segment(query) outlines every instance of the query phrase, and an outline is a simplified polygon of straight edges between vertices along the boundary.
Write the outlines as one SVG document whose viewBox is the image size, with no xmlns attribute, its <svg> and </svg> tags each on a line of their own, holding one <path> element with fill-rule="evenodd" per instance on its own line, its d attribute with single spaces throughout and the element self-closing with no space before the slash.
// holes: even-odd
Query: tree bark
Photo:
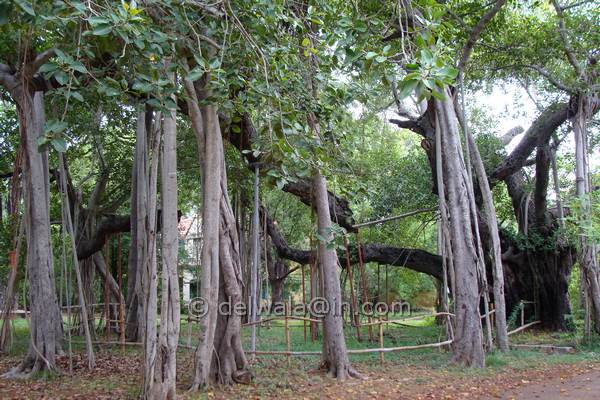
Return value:
<svg viewBox="0 0 600 400">
<path fill-rule="evenodd" d="M 434 100 L 439 132 L 442 144 L 444 172 L 444 182 L 447 193 L 452 254 L 455 272 L 455 291 L 454 296 L 456 307 L 456 311 L 453 348 L 454 354 L 451 362 L 466 366 L 484 367 L 484 355 L 482 341 L 482 329 L 479 314 L 479 291 L 477 273 L 477 256 L 472 229 L 472 216 L 470 210 L 465 170 L 461 159 L 460 140 L 455 111 L 452 103 L 450 90 L 446 87 L 444 100 Z"/>
<path fill-rule="evenodd" d="M 289 268 L 281 258 L 277 256 L 273 259 L 271 247 L 267 246 L 267 276 L 271 292 L 271 310 L 274 310 L 277 304 L 282 304 L 284 300 L 283 295 L 286 278 L 288 277 L 290 272 Z"/>
<path fill-rule="evenodd" d="M 175 110 L 171 110 L 166 113 L 163 123 L 164 135 L 161 169 L 162 231 L 161 235 L 162 255 L 161 309 L 160 318 L 161 318 L 153 381 L 152 395 L 148 398 L 172 400 L 176 400 L 176 354 L 179 336 L 180 322 L 179 288 L 178 277 L 178 243 L 177 202 L 176 117 Z"/>
<path fill-rule="evenodd" d="M 62 321 L 57 299 L 55 287 L 52 249 L 50 241 L 48 152 L 38 150 L 37 138 L 43 135 L 45 119 L 43 96 L 42 92 L 31 93 L 24 87 L 22 99 L 17 100 L 22 144 L 25 151 L 24 186 L 25 202 L 25 229 L 28 247 L 27 254 L 27 261 L 31 315 L 29 350 L 21 364 L 5 375 L 11 377 L 30 376 L 41 371 L 56 371 L 56 356 L 62 353 Z"/>
<path fill-rule="evenodd" d="M 258 273 L 260 256 L 259 241 L 260 221 L 259 198 L 259 167 L 255 165 L 254 177 L 253 210 L 252 219 L 251 246 L 250 253 L 251 261 L 249 273 L 250 273 L 250 280 L 249 303 L 250 310 L 249 315 L 250 317 L 249 322 L 255 322 L 257 317 L 258 299 Z M 251 350 L 256 351 L 256 325 L 251 325 Z"/>
<path fill-rule="evenodd" d="M 158 131 L 153 123 L 153 114 L 150 110 L 145 112 L 138 112 L 136 134 L 135 158 L 132 175 L 132 195 L 131 242 L 128 271 L 128 293 L 127 305 L 126 338 L 131 341 L 143 341 L 146 328 L 146 314 L 145 305 L 147 301 L 145 294 L 149 288 L 146 284 L 153 283 L 150 281 L 144 282 L 143 278 L 152 279 L 152 270 L 155 270 L 152 264 L 156 259 L 155 237 L 156 233 L 156 201 L 151 194 L 156 192 L 156 188 L 158 161 L 156 152 L 158 139 Z M 152 154 L 153 159 L 150 166 L 148 157 Z M 146 270 L 147 266 L 151 270 Z"/>
<path fill-rule="evenodd" d="M 217 383 L 226 384 L 249 382 L 252 378 L 241 342 L 241 317 L 234 307 L 242 303 L 241 292 L 241 269 L 238 239 L 235 218 L 228 197 L 223 145 L 216 106 L 207 104 L 200 110 L 195 89 L 191 81 L 185 80 L 185 86 L 188 97 L 188 110 L 198 142 L 200 163 L 202 167 L 203 205 L 203 232 L 201 294 L 205 301 L 206 313 L 200 318 L 200 341 L 195 353 L 195 374 L 190 390 L 195 391 L 201 387 Z M 218 313 L 218 303 L 227 301 L 231 306 L 231 311 Z"/>
<path fill-rule="evenodd" d="M 338 258 L 335 250 L 328 248 L 328 243 L 334 239 L 331 230 L 332 225 L 329 210 L 326 183 L 324 177 L 316 170 L 313 176 L 315 204 L 319 234 L 323 239 L 319 241 L 318 252 L 319 267 L 323 284 L 323 294 L 329 306 L 329 312 L 325 313 L 323 320 L 323 332 L 324 330 L 322 361 L 329 374 L 342 381 L 357 374 L 351 365 L 348 357 L 343 328 L 342 309 L 342 298 L 339 277 L 337 273 Z"/>
<path fill-rule="evenodd" d="M 145 242 L 141 245 L 144 249 L 143 257 L 139 260 L 141 264 L 138 276 L 136 280 L 136 291 L 140 297 L 138 313 L 139 330 L 138 334 L 142 337 L 144 353 L 143 359 L 144 375 L 143 397 L 152 397 L 153 381 L 155 372 L 157 352 L 157 277 L 156 224 L 158 160 L 160 151 L 161 133 L 161 119 L 160 112 L 153 116 L 151 112 L 146 112 L 146 115 L 151 122 L 153 117 L 153 123 L 145 125 L 150 134 L 148 146 L 150 159 L 150 165 L 147 171 L 142 171 L 148 175 L 147 185 L 138 192 L 144 194 L 136 200 L 146 200 L 141 205 L 147 213 L 142 223 L 144 228 L 138 232 L 137 239 Z M 138 119 L 144 118 L 144 113 L 139 113 Z"/>
<path fill-rule="evenodd" d="M 501 248 L 496 211 L 484 166 L 477 145 L 469 132 L 468 139 L 469 145 L 473 159 L 473 163 L 477 179 L 482 197 L 483 209 L 485 216 L 486 224 L 489 228 L 489 254 L 491 261 L 493 280 L 493 286 L 494 304 L 496 328 L 496 337 L 497 345 L 500 351 L 508 351 L 509 347 L 507 330 L 506 309 L 504 293 L 504 274 L 501 256 Z"/>
<path fill-rule="evenodd" d="M 21 165 L 23 161 L 23 154 L 22 147 L 19 147 L 15 160 L 9 193 L 7 197 L 7 219 L 14 225 L 18 219 L 19 223 L 14 226 L 12 230 L 13 236 L 12 246 L 13 250 L 9 252 L 8 256 L 10 269 L 5 290 L 2 318 L 2 327 L 0 333 L 0 352 L 4 353 L 8 353 L 11 344 L 12 336 L 10 332 L 12 325 L 12 311 L 15 304 L 18 283 L 17 279 L 18 275 L 19 256 L 21 249 L 24 226 L 24 221 L 19 215 L 19 201 L 21 197 L 21 182 L 20 175 Z"/>
<path fill-rule="evenodd" d="M 579 242 L 578 261 L 583 273 L 582 277 L 585 281 L 586 294 L 590 307 L 590 313 L 597 333 L 600 334 L 600 274 L 598 264 L 596 244 L 587 236 L 586 225 L 590 224 L 591 219 L 590 192 L 590 186 L 588 176 L 587 153 L 587 120 L 592 113 L 588 108 L 592 106 L 587 97 L 581 94 L 578 99 L 578 106 L 576 115 L 571 119 L 575 136 L 576 184 L 576 193 L 580 201 L 581 213 L 579 224 Z"/>
</svg>

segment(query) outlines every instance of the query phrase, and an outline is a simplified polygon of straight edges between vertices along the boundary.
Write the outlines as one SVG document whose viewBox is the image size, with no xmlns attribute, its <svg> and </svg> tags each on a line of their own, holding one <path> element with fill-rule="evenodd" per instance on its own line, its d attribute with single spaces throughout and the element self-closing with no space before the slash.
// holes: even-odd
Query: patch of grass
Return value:
<svg viewBox="0 0 600 400">
<path fill-rule="evenodd" d="M 584 364 L 600 362 L 600 338 L 583 346 L 576 332 L 559 333 L 527 331 L 511 337 L 511 343 L 541 343 L 562 346 L 575 346 L 577 350 L 575 354 L 554 354 L 519 348 L 505 353 L 495 352 L 486 355 L 486 369 L 466 369 L 448 364 L 451 354 L 447 349 L 428 348 L 389 353 L 385 353 L 385 363 L 380 365 L 379 353 L 357 354 L 350 355 L 351 361 L 358 371 L 376 379 L 395 371 L 418 371 L 407 378 L 400 372 L 394 378 L 421 386 L 431 385 L 432 380 L 422 376 L 437 376 L 461 383 L 470 382 L 474 379 L 493 379 L 499 374 L 509 375 L 534 370 L 543 370 L 557 365 Z M 320 361 L 318 355 L 299 357 L 270 356 L 248 357 L 257 380 L 251 385 L 237 385 L 233 388 L 219 388 L 212 391 L 205 391 L 190 397 L 185 393 L 184 382 L 189 382 L 193 371 L 193 352 L 181 347 L 178 352 L 178 377 L 182 398 L 221 398 L 294 397 L 298 383 L 309 391 L 318 392 L 321 387 L 334 384 L 331 379 L 317 371 Z M 131 362 L 132 367 L 125 372 L 95 375 L 83 375 L 87 378 L 67 380 L 64 376 L 49 377 L 53 386 L 67 384 L 73 393 L 120 393 L 128 398 L 135 398 L 139 395 L 140 385 L 137 364 L 131 357 L 140 358 L 140 346 L 126 346 L 122 353 L 119 346 L 100 346 L 101 352 L 113 354 Z M 384 347 L 392 347 L 440 342 L 445 339 L 443 327 L 436 325 L 432 317 L 424 317 L 401 324 L 387 324 L 384 329 Z M 274 321 L 257 329 L 257 350 L 287 350 L 284 321 Z M 309 326 L 306 330 L 306 340 L 304 334 L 304 325 L 302 321 L 289 321 L 291 349 L 295 351 L 321 351 L 322 330 L 315 342 L 311 339 Z M 378 326 L 372 328 L 373 341 L 369 340 L 369 329 L 363 326 L 360 331 L 361 340 L 357 340 L 355 327 L 347 325 L 345 329 L 347 348 L 352 349 L 379 348 Z M 14 320 L 14 347 L 11 352 L 15 360 L 26 353 L 29 340 L 27 320 Z M 189 324 L 183 317 L 180 342 L 187 344 L 189 327 L 191 329 L 191 345 L 196 346 L 198 338 L 198 323 Z M 73 349 L 81 361 L 85 350 L 82 337 L 73 337 Z M 249 350 L 251 329 L 243 327 L 242 336 L 244 348 Z M 112 335 L 110 340 L 119 340 Z"/>
</svg>

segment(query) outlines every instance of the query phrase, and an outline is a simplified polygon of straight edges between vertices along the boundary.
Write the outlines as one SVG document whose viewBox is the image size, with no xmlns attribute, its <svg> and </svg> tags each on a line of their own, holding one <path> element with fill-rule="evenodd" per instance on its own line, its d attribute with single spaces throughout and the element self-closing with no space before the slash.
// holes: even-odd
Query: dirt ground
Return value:
<svg viewBox="0 0 600 400">
<path fill-rule="evenodd" d="M 581 400 L 596 400 L 600 399 L 600 367 L 597 366 L 589 372 L 573 376 L 561 376 L 531 385 L 525 386 L 505 395 L 502 399 L 513 400 L 531 400 L 535 399 L 552 400 L 574 399 Z"/>
<path fill-rule="evenodd" d="M 365 376 L 363 380 L 354 379 L 341 383 L 331 379 L 315 368 L 315 359 L 294 359 L 289 367 L 286 359 L 262 359 L 253 366 L 257 376 L 254 384 L 223 388 L 217 388 L 197 394 L 190 394 L 185 391 L 185 383 L 191 379 L 192 362 L 190 354 L 183 354 L 179 362 L 180 398 L 185 399 L 404 399 L 418 400 L 441 399 L 541 399 L 546 400 L 559 399 L 600 400 L 600 364 L 579 361 L 574 363 L 549 363 L 531 368 L 511 366 L 471 371 L 443 368 L 434 368 L 391 361 L 382 366 L 373 362 L 357 362 L 356 366 Z M 61 359 L 62 374 L 45 381 L 34 380 L 22 381 L 0 379 L 0 399 L 137 399 L 139 386 L 138 357 L 132 353 L 122 355 L 113 351 L 98 352 L 98 367 L 92 372 L 87 371 L 85 359 L 79 355 L 73 359 L 73 374 L 68 374 L 68 359 Z M 18 362 L 18 358 L 4 357 L 0 359 L 0 371 L 5 371 Z"/>
</svg>

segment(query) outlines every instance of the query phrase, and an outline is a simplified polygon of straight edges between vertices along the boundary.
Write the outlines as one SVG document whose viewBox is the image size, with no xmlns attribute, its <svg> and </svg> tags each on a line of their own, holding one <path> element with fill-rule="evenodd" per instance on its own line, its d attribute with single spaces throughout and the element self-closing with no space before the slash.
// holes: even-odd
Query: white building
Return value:
<svg viewBox="0 0 600 400">
<path fill-rule="evenodd" d="M 198 288 L 197 284 L 199 276 L 202 238 L 201 225 L 201 216 L 197 214 L 194 215 L 181 217 L 178 227 L 180 248 L 179 255 L 179 263 L 180 277 L 182 280 L 182 299 L 184 303 L 188 303 L 192 299 L 198 296 L 197 292 Z"/>
</svg>

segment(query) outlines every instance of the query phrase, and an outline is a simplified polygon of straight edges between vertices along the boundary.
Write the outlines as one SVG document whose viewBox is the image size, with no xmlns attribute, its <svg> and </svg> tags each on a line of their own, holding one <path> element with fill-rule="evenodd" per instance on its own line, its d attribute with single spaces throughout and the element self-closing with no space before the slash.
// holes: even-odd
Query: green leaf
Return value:
<svg viewBox="0 0 600 400">
<path fill-rule="evenodd" d="M 307 37 L 303 39 L 301 44 L 303 48 L 304 47 L 308 47 L 310 44 L 310 39 Z"/>
<path fill-rule="evenodd" d="M 10 14 L 12 10 L 12 8 L 10 4 L 6 3 L 2 2 L 4 3 L 0 3 L 0 26 L 7 24 L 9 19 Z"/>
<path fill-rule="evenodd" d="M 415 88 L 415 94 L 417 98 L 418 101 L 420 101 L 427 97 L 428 97 L 428 93 L 427 89 L 423 83 L 419 81 Z"/>
<path fill-rule="evenodd" d="M 68 126 L 66 122 L 52 119 L 54 120 L 50 120 L 46 121 L 44 128 L 44 133 L 48 135 L 49 134 L 58 134 L 62 132 L 67 129 Z"/>
<path fill-rule="evenodd" d="M 64 138 L 55 138 L 51 140 L 51 144 L 54 149 L 58 152 L 63 153 L 67 150 L 67 144 Z"/>
<path fill-rule="evenodd" d="M 67 62 L 69 58 L 64 52 L 59 49 L 55 49 L 54 51 L 57 58 L 62 62 Z"/>
<path fill-rule="evenodd" d="M 42 151 L 43 149 L 46 145 L 48 141 L 48 138 L 45 136 L 39 136 L 37 139 L 38 150 Z"/>
<path fill-rule="evenodd" d="M 399 99 L 403 99 L 409 96 L 413 91 L 420 81 L 416 80 L 405 80 L 400 83 L 400 87 L 401 89 L 399 95 Z"/>
<path fill-rule="evenodd" d="M 439 71 L 440 74 L 452 80 L 456 78 L 458 74 L 458 70 L 457 69 L 450 66 L 443 66 Z"/>
<path fill-rule="evenodd" d="M 209 61 L 209 67 L 212 69 L 216 69 L 220 67 L 221 63 L 220 59 L 218 58 L 213 58 L 213 59 Z"/>
<path fill-rule="evenodd" d="M 80 93 L 76 91 L 72 91 L 70 94 L 70 96 L 81 102 L 84 102 L 84 98 L 83 97 Z"/>
<path fill-rule="evenodd" d="M 36 15 L 32 7 L 30 2 L 22 0 L 18 0 L 17 3 L 23 11 L 24 11 L 28 14 L 35 17 Z"/>
<path fill-rule="evenodd" d="M 152 84 L 138 81 L 139 82 L 135 82 L 132 86 L 132 88 L 134 91 L 138 91 L 142 92 L 147 93 L 151 92 L 153 87 Z"/>
<path fill-rule="evenodd" d="M 153 98 L 146 101 L 146 103 L 154 108 L 158 109 L 162 107 L 162 106 L 159 100 L 155 98 Z"/>
<path fill-rule="evenodd" d="M 423 63 L 430 64 L 432 63 L 434 59 L 434 55 L 433 54 L 430 50 L 425 48 L 421 50 L 421 59 Z"/>
<path fill-rule="evenodd" d="M 368 52 L 365 57 L 368 61 L 369 60 L 377 56 L 377 53 L 373 52 Z"/>
<path fill-rule="evenodd" d="M 171 98 L 167 98 L 164 103 L 165 103 L 165 107 L 169 110 L 177 110 L 177 105 L 175 101 Z"/>
<path fill-rule="evenodd" d="M 61 85 L 65 85 L 67 84 L 69 80 L 69 76 L 63 71 L 59 71 L 54 74 L 54 77 L 59 84 Z"/>
<path fill-rule="evenodd" d="M 205 72 L 204 69 L 200 68 L 201 67 L 197 67 L 193 69 L 187 74 L 187 75 L 185 79 L 190 81 L 193 82 L 199 79 L 204 73 Z"/>
<path fill-rule="evenodd" d="M 93 30 L 92 34 L 96 36 L 104 36 L 111 32 L 112 31 L 112 27 L 109 25 L 99 25 Z"/>
<path fill-rule="evenodd" d="M 445 97 L 443 93 L 441 93 L 434 89 L 435 90 L 431 90 L 431 94 L 435 99 L 440 100 L 444 100 Z"/>
<path fill-rule="evenodd" d="M 91 26 L 103 25 L 110 24 L 110 21 L 104 18 L 98 17 L 91 17 L 87 19 L 89 20 L 88 21 Z"/>
<path fill-rule="evenodd" d="M 40 67 L 39 72 L 43 73 L 52 72 L 58 69 L 58 67 L 56 64 L 52 63 L 46 63 Z"/>
<path fill-rule="evenodd" d="M 387 59 L 387 57 L 383 56 L 380 55 L 375 58 L 375 61 L 378 63 L 382 63 L 386 61 Z"/>
<path fill-rule="evenodd" d="M 87 69 L 86 68 L 81 62 L 77 61 L 74 62 L 69 66 L 74 70 L 84 74 L 87 73 Z"/>
</svg>

